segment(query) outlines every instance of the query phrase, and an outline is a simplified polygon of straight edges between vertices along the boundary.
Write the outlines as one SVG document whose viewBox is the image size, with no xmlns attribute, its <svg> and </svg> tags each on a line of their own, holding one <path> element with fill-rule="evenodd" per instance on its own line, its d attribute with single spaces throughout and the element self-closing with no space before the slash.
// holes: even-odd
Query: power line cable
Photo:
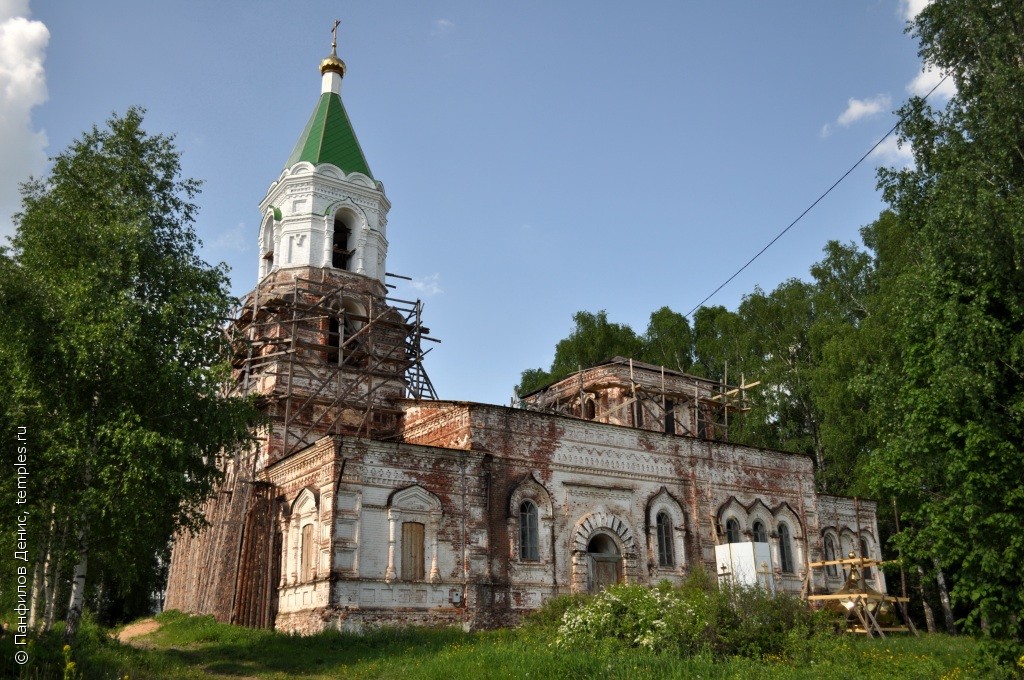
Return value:
<svg viewBox="0 0 1024 680">
<path fill-rule="evenodd" d="M 690 317 L 709 300 L 733 280 L 783 236 L 831 192 L 884 142 L 889 138 L 905 120 L 901 117 L 885 135 L 881 138 L 837 180 L 809 206 L 760 250 L 726 280 L 687 313 L 685 317 Z M 922 98 L 926 101 L 949 77 L 948 73 Z"/>
</svg>

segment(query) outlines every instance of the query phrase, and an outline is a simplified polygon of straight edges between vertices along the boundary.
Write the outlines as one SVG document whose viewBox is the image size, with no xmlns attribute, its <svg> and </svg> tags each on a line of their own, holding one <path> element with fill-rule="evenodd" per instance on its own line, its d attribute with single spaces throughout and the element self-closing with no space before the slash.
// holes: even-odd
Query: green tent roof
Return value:
<svg viewBox="0 0 1024 680">
<path fill-rule="evenodd" d="M 346 173 L 359 172 L 373 178 L 370 170 L 351 125 L 349 118 L 339 95 L 335 93 L 323 93 L 289 158 L 285 167 L 289 168 L 300 161 L 306 161 L 316 165 L 320 163 L 330 163 L 342 169 Z"/>
</svg>

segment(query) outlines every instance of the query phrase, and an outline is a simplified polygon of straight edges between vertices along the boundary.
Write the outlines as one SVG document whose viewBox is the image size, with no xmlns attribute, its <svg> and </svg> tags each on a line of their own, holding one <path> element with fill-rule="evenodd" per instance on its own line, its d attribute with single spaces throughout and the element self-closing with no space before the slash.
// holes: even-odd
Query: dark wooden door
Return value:
<svg viewBox="0 0 1024 680">
<path fill-rule="evenodd" d="M 592 580 L 591 591 L 596 593 L 602 590 L 607 586 L 619 583 L 622 579 L 621 562 L 621 556 L 617 555 L 611 555 L 591 554 L 592 574 Z"/>
</svg>

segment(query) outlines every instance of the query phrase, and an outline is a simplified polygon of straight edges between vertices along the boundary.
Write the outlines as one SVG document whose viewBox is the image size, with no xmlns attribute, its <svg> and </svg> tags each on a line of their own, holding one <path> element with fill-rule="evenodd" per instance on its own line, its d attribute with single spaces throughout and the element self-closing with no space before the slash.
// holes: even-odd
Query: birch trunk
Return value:
<svg viewBox="0 0 1024 680">
<path fill-rule="evenodd" d="M 952 612 L 949 594 L 944 573 L 935 560 L 936 574 L 936 581 L 939 591 L 940 603 L 942 608 L 945 624 L 948 634 L 952 635 L 956 635 L 957 631 L 954 617 Z"/>
<path fill-rule="evenodd" d="M 936 633 L 936 623 L 933 609 L 929 603 L 926 594 L 925 588 L 926 576 L 924 570 L 921 566 L 917 566 L 917 570 L 920 581 L 919 586 L 920 597 L 924 611 L 925 620 L 927 632 L 932 633 Z"/>
<path fill-rule="evenodd" d="M 29 627 L 34 630 L 44 619 L 45 607 L 47 598 L 46 583 L 47 569 L 56 539 L 54 518 L 55 508 L 51 505 L 51 519 L 49 529 L 45 541 L 45 550 L 38 552 L 33 580 L 31 607 L 29 622 Z"/>
<path fill-rule="evenodd" d="M 51 547 L 48 556 L 48 563 L 46 568 L 45 583 L 44 589 L 46 601 L 43 625 L 43 632 L 49 631 L 52 627 L 56 617 L 56 604 L 58 597 L 60 578 L 60 571 L 63 565 L 61 557 L 65 548 L 67 537 L 67 531 L 65 527 L 60 533 L 59 541 Z"/>
<path fill-rule="evenodd" d="M 78 534 L 78 561 L 75 568 L 71 586 L 71 592 L 63 639 L 65 644 L 69 644 L 76 638 L 84 603 L 85 586 L 88 562 L 87 531 L 83 525 Z"/>
<path fill-rule="evenodd" d="M 45 598 L 44 587 L 44 564 L 48 554 L 48 550 L 45 552 L 40 552 L 36 557 L 32 583 L 30 609 L 28 624 L 30 629 L 35 630 L 39 619 L 40 607 L 40 602 Z"/>
</svg>

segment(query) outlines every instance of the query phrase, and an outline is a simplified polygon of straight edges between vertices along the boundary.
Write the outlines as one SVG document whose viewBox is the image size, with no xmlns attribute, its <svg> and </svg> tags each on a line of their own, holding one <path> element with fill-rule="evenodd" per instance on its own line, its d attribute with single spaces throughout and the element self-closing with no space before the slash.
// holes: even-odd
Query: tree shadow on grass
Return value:
<svg viewBox="0 0 1024 680">
<path fill-rule="evenodd" d="M 451 645 L 475 646 L 479 638 L 457 629 L 408 628 L 404 629 L 381 629 L 361 635 L 329 631 L 305 637 L 281 634 L 265 630 L 246 629 L 209 622 L 201 625 L 201 630 L 175 630 L 176 621 L 151 636 L 155 646 L 144 651 L 155 667 L 203 669 L 207 673 L 246 677 L 274 674 L 299 677 L 336 672 L 344 667 L 362 666 L 370 673 L 375 666 L 381 670 L 398 657 L 405 663 L 415 662 L 418 657 L 432 657 Z"/>
</svg>

